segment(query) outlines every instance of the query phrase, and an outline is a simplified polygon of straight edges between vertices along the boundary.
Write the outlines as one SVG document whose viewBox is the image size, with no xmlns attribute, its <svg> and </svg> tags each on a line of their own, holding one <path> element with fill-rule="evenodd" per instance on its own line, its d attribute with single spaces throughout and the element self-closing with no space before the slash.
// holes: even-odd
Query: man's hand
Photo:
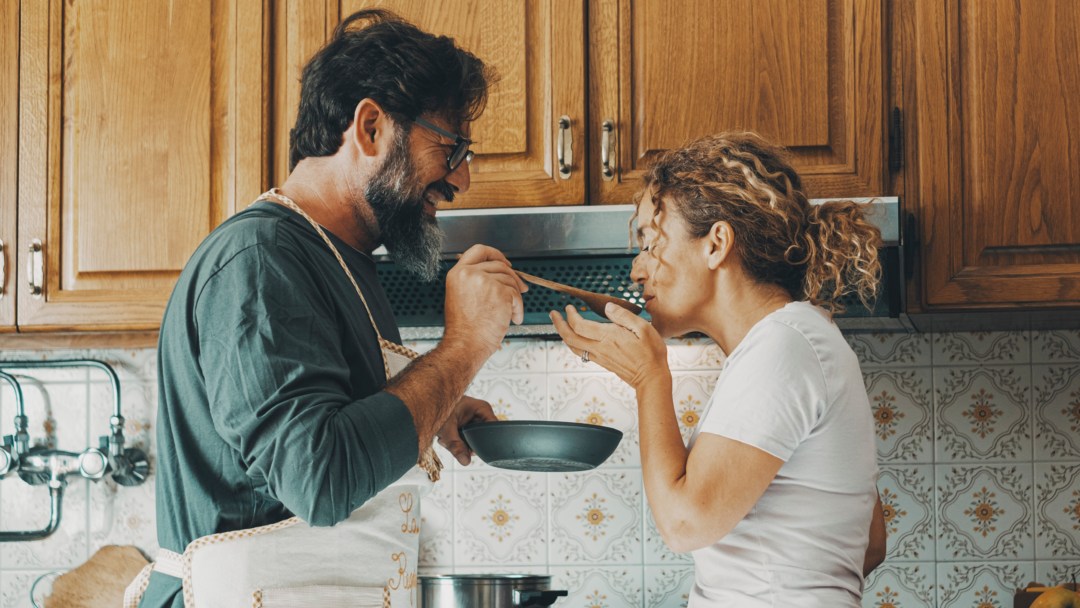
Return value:
<svg viewBox="0 0 1080 608">
<path fill-rule="evenodd" d="M 512 270 L 509 262 L 502 253 L 495 249 L 477 244 L 463 254 L 456 265 L 449 271 L 446 281 L 445 320 L 444 342 L 460 342 L 469 346 L 469 351 L 475 353 L 481 363 L 496 352 L 511 323 L 522 324 L 524 311 L 521 295 L 529 288 Z"/>
<path fill-rule="evenodd" d="M 495 421 L 497 418 L 488 402 L 470 397 L 464 396 L 457 404 L 453 413 L 437 434 L 439 444 L 448 450 L 463 465 L 470 465 L 472 452 L 461 439 L 458 429 L 466 424 L 476 422 Z"/>
</svg>

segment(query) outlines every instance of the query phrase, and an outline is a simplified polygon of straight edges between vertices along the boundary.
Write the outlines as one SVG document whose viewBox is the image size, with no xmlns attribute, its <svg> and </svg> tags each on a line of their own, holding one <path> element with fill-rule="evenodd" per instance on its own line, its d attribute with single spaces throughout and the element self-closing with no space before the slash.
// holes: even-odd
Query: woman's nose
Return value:
<svg viewBox="0 0 1080 608">
<path fill-rule="evenodd" d="M 635 283 L 642 284 L 647 280 L 647 265 L 644 260 L 645 254 L 640 252 L 634 259 L 630 276 Z"/>
</svg>

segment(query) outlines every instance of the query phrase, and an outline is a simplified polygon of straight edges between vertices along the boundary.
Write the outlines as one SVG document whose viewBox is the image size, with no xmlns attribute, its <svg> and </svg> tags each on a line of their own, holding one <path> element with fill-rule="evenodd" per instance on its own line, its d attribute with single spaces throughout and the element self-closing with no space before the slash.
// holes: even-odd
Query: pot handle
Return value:
<svg viewBox="0 0 1080 608">
<path fill-rule="evenodd" d="M 523 591 L 515 589 L 513 592 L 513 603 L 516 608 L 521 608 L 544 607 L 552 605 L 559 597 L 564 597 L 568 595 L 568 591 L 564 590 L 537 590 Z"/>
</svg>

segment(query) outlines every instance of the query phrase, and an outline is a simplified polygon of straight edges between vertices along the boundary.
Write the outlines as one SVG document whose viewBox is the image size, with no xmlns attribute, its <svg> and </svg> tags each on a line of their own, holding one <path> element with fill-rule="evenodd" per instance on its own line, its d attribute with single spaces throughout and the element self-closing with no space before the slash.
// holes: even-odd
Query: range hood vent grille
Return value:
<svg viewBox="0 0 1080 608">
<path fill-rule="evenodd" d="M 513 268 L 529 274 L 589 291 L 615 296 L 643 306 L 638 288 L 630 278 L 633 256 L 593 256 L 577 258 L 517 258 L 513 260 Z M 440 326 L 444 324 L 445 277 L 453 262 L 443 261 L 438 279 L 431 283 L 420 282 L 415 276 L 391 263 L 378 264 L 378 274 L 391 302 L 394 315 L 400 327 L 421 327 Z M 562 311 L 568 303 L 578 308 L 586 319 L 601 320 L 595 314 L 587 310 L 580 300 L 539 286 L 531 285 L 529 291 L 522 296 L 525 309 L 525 325 L 551 324 L 547 314 L 552 310 Z"/>
</svg>

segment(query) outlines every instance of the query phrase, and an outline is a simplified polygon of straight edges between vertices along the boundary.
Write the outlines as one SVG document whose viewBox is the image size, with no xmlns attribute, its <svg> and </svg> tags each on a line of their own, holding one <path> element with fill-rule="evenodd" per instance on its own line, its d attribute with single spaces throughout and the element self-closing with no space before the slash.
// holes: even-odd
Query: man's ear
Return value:
<svg viewBox="0 0 1080 608">
<path fill-rule="evenodd" d="M 721 266 L 728 258 L 734 248 L 734 234 L 732 228 L 728 222 L 724 221 L 720 221 L 714 223 L 709 232 L 704 239 L 706 247 L 706 252 L 709 268 L 714 271 Z"/>
<path fill-rule="evenodd" d="M 358 103 L 354 112 L 354 119 L 345 133 L 345 143 L 355 147 L 361 157 L 374 158 L 389 150 L 393 135 L 393 127 L 392 122 L 387 114 L 379 104 L 370 98 L 365 98 Z"/>
</svg>

